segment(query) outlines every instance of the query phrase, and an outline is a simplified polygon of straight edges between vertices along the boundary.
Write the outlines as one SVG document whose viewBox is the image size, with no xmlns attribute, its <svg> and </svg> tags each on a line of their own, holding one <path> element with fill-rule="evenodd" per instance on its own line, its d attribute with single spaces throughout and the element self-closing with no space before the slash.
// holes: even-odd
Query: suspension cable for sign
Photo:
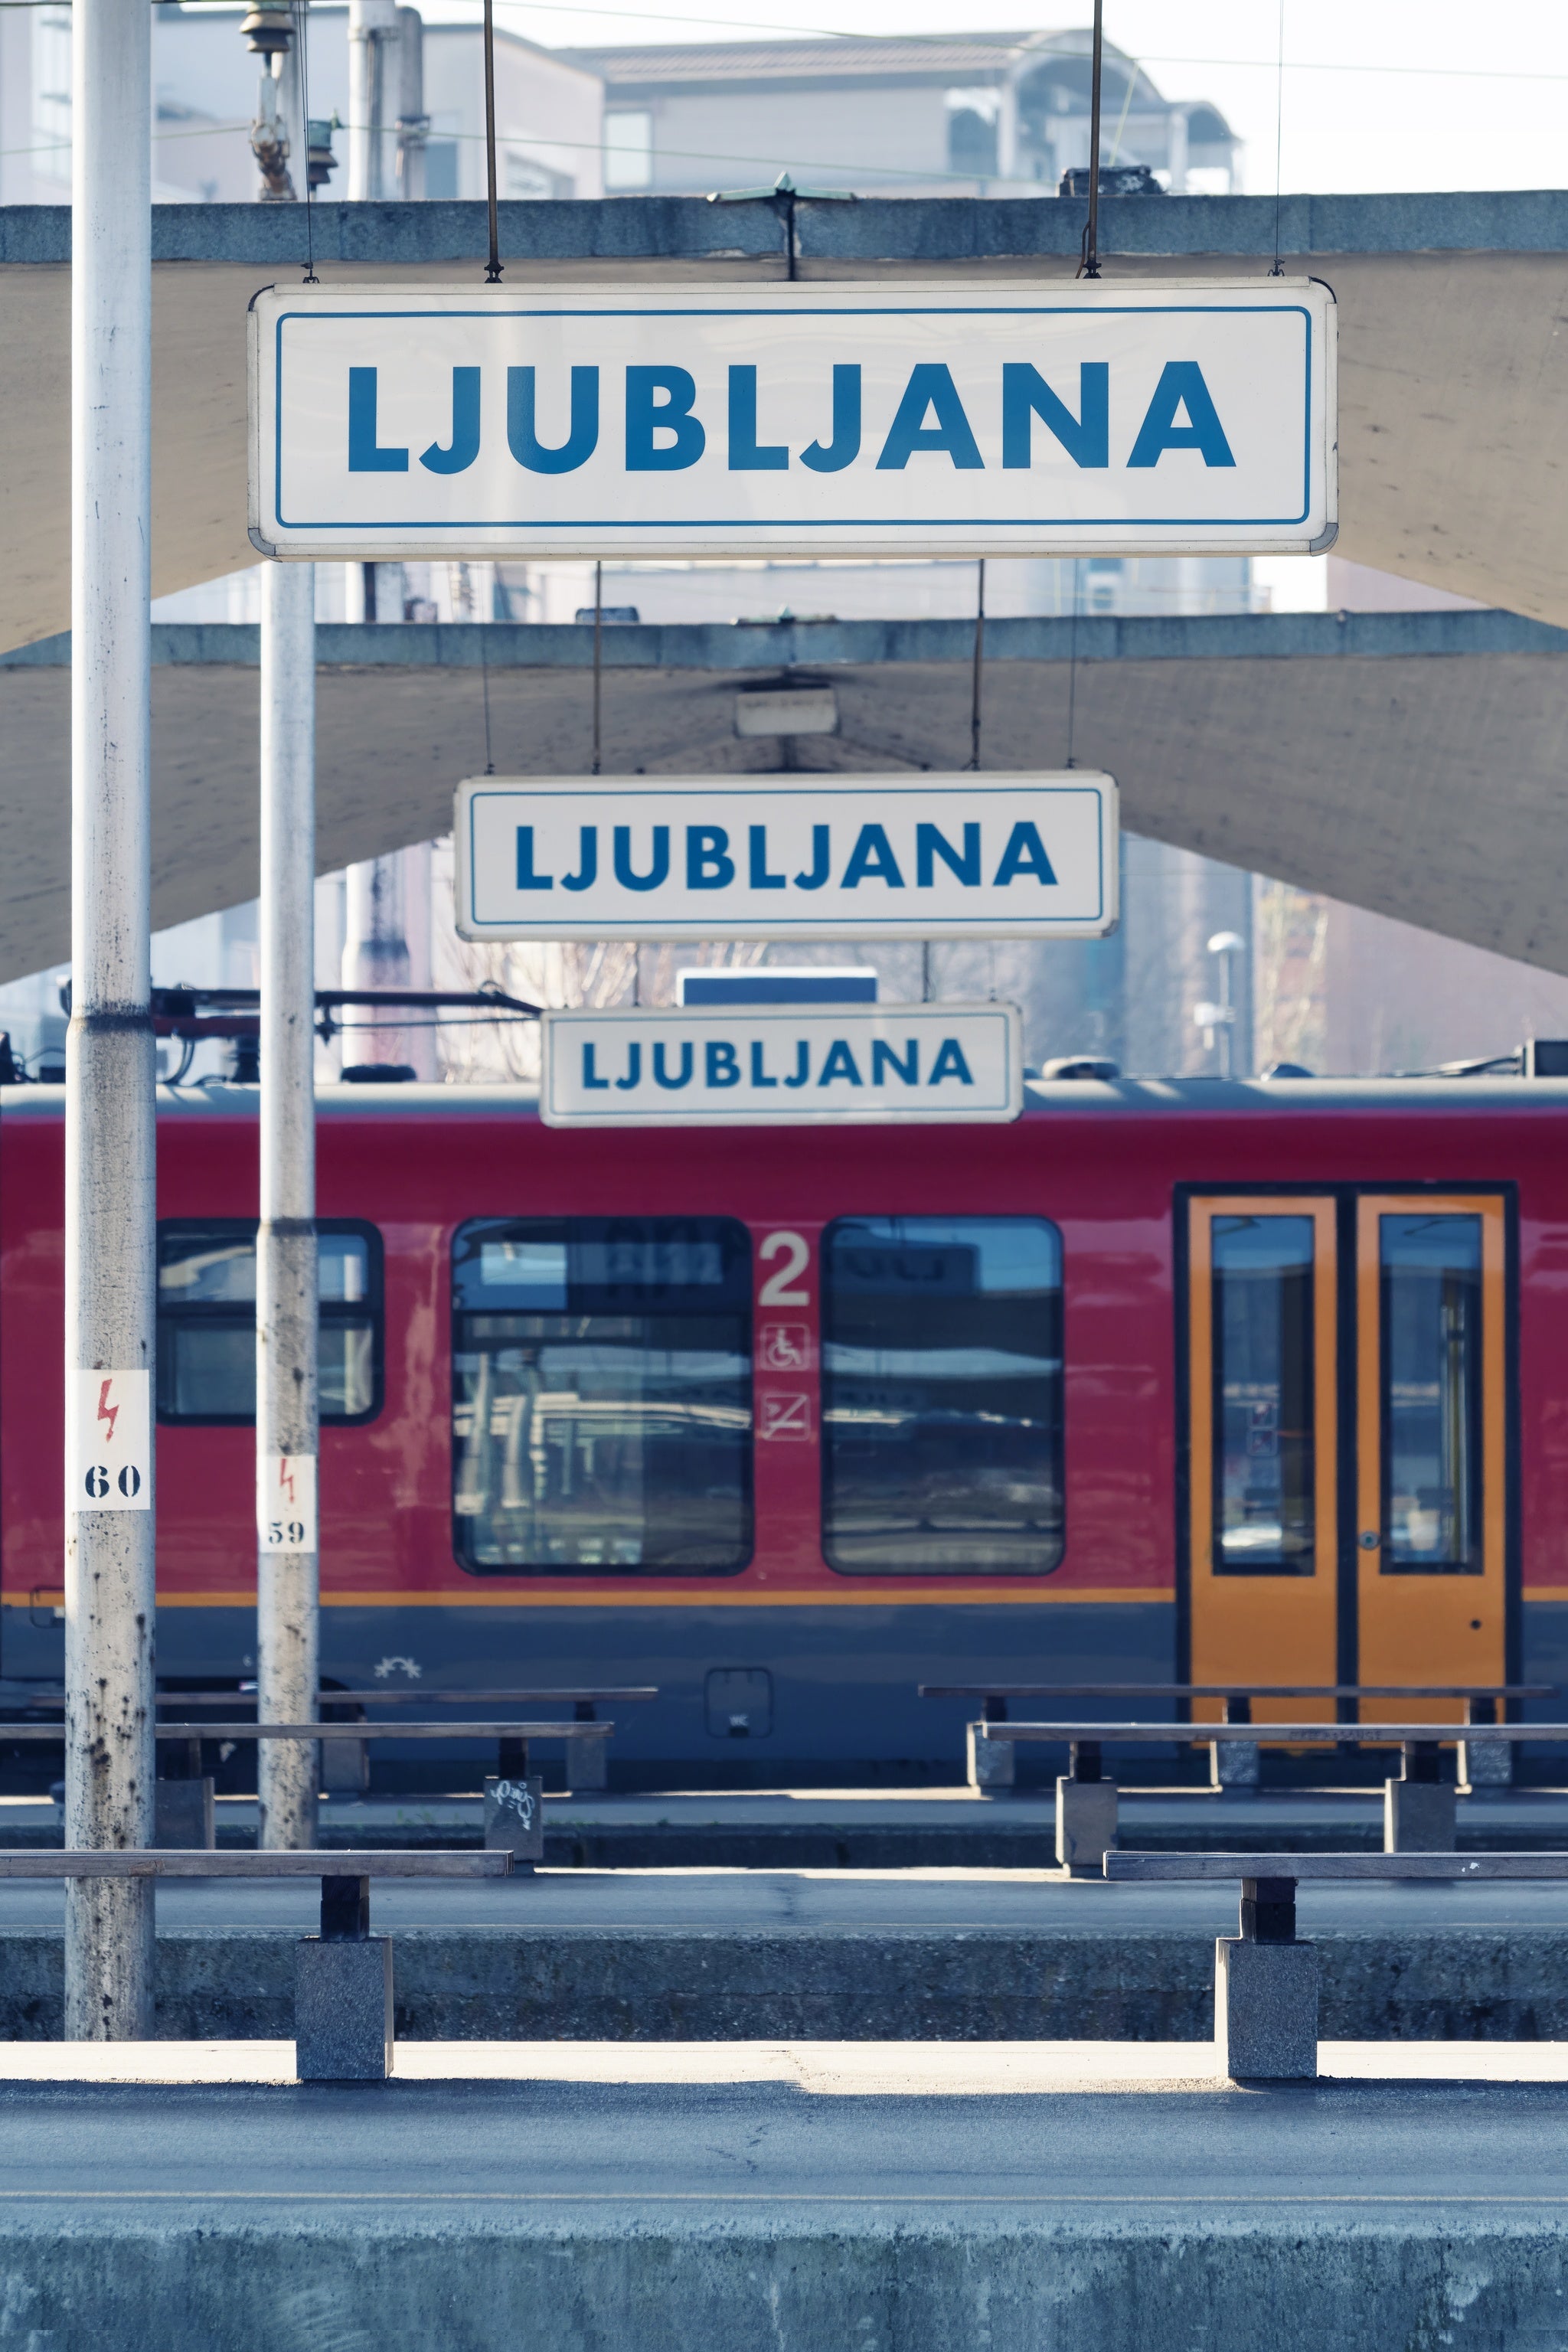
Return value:
<svg viewBox="0 0 1568 2352">
<path fill-rule="evenodd" d="M 1099 279 L 1098 226 L 1100 146 L 1103 35 L 1102 20 L 1103 0 L 1094 0 L 1091 61 L 1089 207 L 1079 276 L 1089 279 Z"/>
<path fill-rule="evenodd" d="M 503 271 L 499 254 L 499 232 L 494 69 L 493 0 L 483 0 L 483 54 L 484 63 L 489 257 L 485 276 L 487 284 L 499 284 Z"/>
<path fill-rule="evenodd" d="M 1073 558 L 1072 562 L 1072 597 L 1069 630 L 1069 667 L 1066 756 L 1064 764 L 1068 771 L 1075 767 L 1076 679 L 1080 559 Z"/>
<path fill-rule="evenodd" d="M 977 604 L 973 660 L 970 771 L 978 771 L 980 764 L 982 721 L 982 698 L 984 626 L 985 560 L 982 558 L 978 562 Z"/>
<path fill-rule="evenodd" d="M 319 284 L 313 263 L 313 190 L 310 169 L 308 62 L 308 18 L 309 0 L 294 0 L 295 30 L 299 47 L 300 69 L 300 119 L 303 131 L 307 252 L 304 284 Z"/>
<path fill-rule="evenodd" d="M 595 580 L 593 669 L 593 702 L 592 774 L 596 777 L 601 773 L 601 691 L 602 671 L 602 563 L 595 560 Z"/>
</svg>

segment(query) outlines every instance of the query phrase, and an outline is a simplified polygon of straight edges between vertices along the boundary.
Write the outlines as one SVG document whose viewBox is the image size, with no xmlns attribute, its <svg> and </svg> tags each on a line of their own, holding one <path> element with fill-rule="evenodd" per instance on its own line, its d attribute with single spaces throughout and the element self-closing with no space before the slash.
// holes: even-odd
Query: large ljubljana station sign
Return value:
<svg viewBox="0 0 1568 2352">
<path fill-rule="evenodd" d="M 1331 293 L 1319 283 L 1262 278 L 1241 282 L 973 283 L 493 290 L 268 289 L 252 303 L 250 535 L 263 553 L 293 559 L 900 557 L 1314 551 L 1332 543 L 1337 527 L 1335 315 Z M 468 939 L 1061 938 L 1103 935 L 1117 920 L 1117 791 L 1109 775 L 1076 770 L 1020 775 L 475 779 L 459 787 L 456 814 L 458 928 Z M 920 1006 L 826 1016 L 582 1011 L 546 1020 L 541 1090 L 545 1118 L 563 1124 L 1017 1117 L 1022 1100 L 1018 1015 L 1001 1006 Z"/>
<path fill-rule="evenodd" d="M 375 289 L 266 290 L 252 303 L 251 539 L 264 553 L 297 558 L 886 556 L 1155 551 L 1316 551 L 1336 530 L 1334 304 L 1318 282 L 1260 278 L 1242 282 L 790 286 L 395 293 Z"/>
</svg>

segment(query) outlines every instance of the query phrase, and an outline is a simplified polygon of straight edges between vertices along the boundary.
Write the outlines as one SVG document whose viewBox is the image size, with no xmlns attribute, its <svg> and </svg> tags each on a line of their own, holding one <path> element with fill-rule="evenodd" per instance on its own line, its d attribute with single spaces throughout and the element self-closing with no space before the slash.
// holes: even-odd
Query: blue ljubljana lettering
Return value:
<svg viewBox="0 0 1568 2352">
<path fill-rule="evenodd" d="M 735 879 L 735 863 L 728 853 L 729 836 L 727 830 L 721 826 L 697 825 L 686 828 L 686 885 L 690 891 L 725 889 Z"/>
<path fill-rule="evenodd" d="M 710 1089 L 724 1089 L 740 1085 L 742 1073 L 733 1044 L 721 1040 L 710 1040 L 705 1045 L 704 1066 L 705 1085 Z"/>
<path fill-rule="evenodd" d="M 1109 405 L 1110 371 L 1108 363 L 1087 362 L 1080 364 L 1079 413 L 1076 418 L 1035 367 L 1026 363 L 1005 363 L 1003 370 L 1003 468 L 1028 470 L 1033 461 L 1032 425 L 1038 416 L 1079 468 L 1109 467 Z"/>
<path fill-rule="evenodd" d="M 689 372 L 680 367 L 630 365 L 626 368 L 625 421 L 626 467 L 628 472 L 665 472 L 685 470 L 699 462 L 706 446 L 706 431 L 693 412 L 697 394 L 696 381 Z"/>
<path fill-rule="evenodd" d="M 996 872 L 994 887 L 1005 887 L 1019 875 L 1031 874 L 1043 885 L 1056 886 L 1057 877 L 1036 824 L 1030 820 L 1021 820 L 1014 824 Z"/>
<path fill-rule="evenodd" d="M 729 448 L 728 462 L 730 470 L 786 470 L 790 453 L 784 444 L 759 446 L 757 436 L 757 368 L 753 365 L 731 365 L 729 370 L 728 402 Z"/>
<path fill-rule="evenodd" d="M 481 436 L 481 371 L 476 366 L 454 366 L 452 373 L 452 419 L 450 442 L 445 448 L 433 442 L 422 454 L 420 463 L 426 469 L 443 475 L 454 475 L 468 468 L 478 457 Z"/>
<path fill-rule="evenodd" d="M 919 1043 L 917 1039 L 906 1039 L 902 1056 L 888 1040 L 873 1039 L 871 1049 L 871 1079 L 873 1086 L 880 1086 L 889 1066 L 904 1086 L 911 1087 L 919 1084 Z"/>
<path fill-rule="evenodd" d="M 553 888 L 553 877 L 537 873 L 534 868 L 534 829 L 532 824 L 517 826 L 516 851 L 516 887 L 521 892 L 546 890 Z"/>
<path fill-rule="evenodd" d="M 348 412 L 348 470 L 352 472 L 406 472 L 408 468 L 408 448 L 380 446 L 378 440 L 378 368 L 359 366 L 349 369 Z"/>
<path fill-rule="evenodd" d="M 1195 449 L 1201 453 L 1206 467 L 1232 467 L 1236 463 L 1199 364 L 1189 361 L 1166 363 L 1127 463 L 1130 469 L 1153 468 L 1166 450 Z M 1184 425 L 1175 422 L 1179 412 L 1184 409 L 1187 421 Z"/>
<path fill-rule="evenodd" d="M 696 467 L 708 452 L 709 436 L 698 403 L 712 407 L 721 388 L 727 427 L 722 462 L 730 472 L 786 471 L 795 463 L 818 475 L 840 473 L 862 458 L 865 431 L 863 367 L 858 362 L 831 365 L 830 433 L 802 446 L 794 459 L 786 441 L 763 441 L 758 417 L 770 390 L 757 364 L 729 364 L 721 389 L 678 365 L 627 364 L 624 372 L 624 464 L 627 473 L 677 473 Z M 1001 366 L 1000 468 L 1023 471 L 1063 455 L 1079 470 L 1104 470 L 1110 465 L 1110 365 L 1102 360 L 1079 362 L 1076 408 L 1035 364 L 1011 360 Z M 944 457 L 954 471 L 984 470 L 986 465 L 964 399 L 947 363 L 924 361 L 912 365 L 875 460 L 879 471 L 904 471 L 917 457 Z M 534 475 L 561 476 L 584 467 L 600 447 L 602 367 L 575 363 L 567 370 L 565 437 L 550 443 L 541 438 L 539 370 L 531 364 L 506 367 L 504 413 L 507 446 L 514 463 Z M 1169 453 L 1196 451 L 1207 468 L 1234 468 L 1237 460 L 1200 362 L 1173 359 L 1163 365 L 1125 462 L 1129 470 L 1152 470 Z M 433 438 L 419 455 L 419 467 L 440 477 L 462 474 L 478 462 L 487 432 L 482 368 L 453 365 L 448 384 L 429 387 L 436 415 L 449 415 L 446 439 Z M 378 437 L 379 367 L 356 365 L 347 371 L 348 470 L 352 473 L 407 473 L 410 449 Z M 546 385 L 547 412 L 559 433 L 559 372 Z"/>
<path fill-rule="evenodd" d="M 941 1043 L 927 1086 L 934 1087 L 950 1076 L 964 1086 L 973 1086 L 974 1082 L 958 1040 L 950 1036 Z"/>
<path fill-rule="evenodd" d="M 667 880 L 669 870 L 669 827 L 665 824 L 652 827 L 652 865 L 645 874 L 636 873 L 631 863 L 631 828 L 626 824 L 613 827 L 613 865 L 616 882 L 624 888 L 641 893 L 656 890 Z"/>
<path fill-rule="evenodd" d="M 599 436 L 599 369 L 595 366 L 573 366 L 570 371 L 568 436 L 563 444 L 547 447 L 539 439 L 536 425 L 536 369 L 532 366 L 512 366 L 507 370 L 507 431 L 510 452 L 519 465 L 541 475 L 560 475 L 577 469 L 594 454 Z"/>
<path fill-rule="evenodd" d="M 843 1079 L 855 1087 L 862 1087 L 863 1081 L 849 1045 L 846 1039 L 841 1038 L 832 1041 L 817 1080 L 818 1087 L 826 1087 L 836 1079 Z"/>
<path fill-rule="evenodd" d="M 855 889 L 867 878 L 879 879 L 894 889 L 905 887 L 892 847 L 882 824 L 868 822 L 861 826 L 843 877 L 842 888 Z"/>
<path fill-rule="evenodd" d="M 879 459 L 878 470 L 898 470 L 906 467 L 911 456 L 921 454 L 946 454 L 957 470 L 983 470 L 984 462 L 950 370 L 942 363 L 923 362 L 914 365 Z M 930 427 L 924 421 L 929 410 L 936 420 Z"/>
</svg>

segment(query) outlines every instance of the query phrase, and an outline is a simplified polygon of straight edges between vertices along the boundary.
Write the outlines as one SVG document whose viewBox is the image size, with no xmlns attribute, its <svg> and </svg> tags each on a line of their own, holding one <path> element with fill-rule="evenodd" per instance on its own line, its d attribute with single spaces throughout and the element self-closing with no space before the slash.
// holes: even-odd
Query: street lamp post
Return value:
<svg viewBox="0 0 1568 2352">
<path fill-rule="evenodd" d="M 1208 938 L 1207 950 L 1218 961 L 1218 1000 L 1200 1003 L 1194 1010 L 1194 1022 L 1205 1032 L 1205 1045 L 1212 1051 L 1218 1045 L 1221 1076 L 1229 1078 L 1235 1075 L 1235 1031 L 1237 1015 L 1234 982 L 1234 959 L 1245 951 L 1246 943 L 1238 933 L 1224 930 Z"/>
</svg>

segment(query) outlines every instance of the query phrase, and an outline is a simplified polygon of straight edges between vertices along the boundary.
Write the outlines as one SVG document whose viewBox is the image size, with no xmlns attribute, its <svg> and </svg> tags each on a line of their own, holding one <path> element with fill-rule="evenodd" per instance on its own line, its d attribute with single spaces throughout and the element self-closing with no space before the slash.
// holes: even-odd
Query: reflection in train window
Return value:
<svg viewBox="0 0 1568 2352">
<path fill-rule="evenodd" d="M 744 1227 L 718 1217 L 471 1221 L 454 1236 L 453 1508 L 457 1559 L 478 1573 L 725 1573 L 743 1568 L 752 1551 L 751 1255 Z"/>
<path fill-rule="evenodd" d="M 245 1424 L 256 1421 L 257 1222 L 213 1219 L 163 1222 L 158 1228 L 157 1357 L 157 1416 L 161 1423 Z M 319 1394 L 322 1423 L 361 1423 L 374 1418 L 381 1407 L 381 1245 L 371 1225 L 321 1222 L 318 1228 Z"/>
<path fill-rule="evenodd" d="M 1216 1574 L 1310 1575 L 1314 1572 L 1313 1279 L 1314 1223 L 1310 1215 L 1215 1215 L 1212 1226 L 1215 1528 L 1212 1568 Z"/>
<path fill-rule="evenodd" d="M 1386 1573 L 1481 1573 L 1481 1220 L 1477 1214 L 1396 1214 L 1380 1216 L 1383 1429 L 1382 1570 Z"/>
<path fill-rule="evenodd" d="M 824 1551 L 833 1569 L 856 1573 L 1042 1574 L 1059 1564 L 1063 1544 L 1061 1248 L 1057 1228 L 1039 1218 L 845 1218 L 826 1234 L 823 1370 Z"/>
</svg>

